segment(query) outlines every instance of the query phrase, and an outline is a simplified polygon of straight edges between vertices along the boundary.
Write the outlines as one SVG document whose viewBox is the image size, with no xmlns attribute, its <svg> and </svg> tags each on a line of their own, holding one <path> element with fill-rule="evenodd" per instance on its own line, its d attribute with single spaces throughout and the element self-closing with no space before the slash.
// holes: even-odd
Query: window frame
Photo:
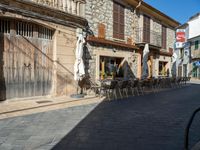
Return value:
<svg viewBox="0 0 200 150">
<path fill-rule="evenodd" d="M 199 41 L 197 39 L 194 43 L 194 50 L 198 50 L 199 48 Z"/>
</svg>

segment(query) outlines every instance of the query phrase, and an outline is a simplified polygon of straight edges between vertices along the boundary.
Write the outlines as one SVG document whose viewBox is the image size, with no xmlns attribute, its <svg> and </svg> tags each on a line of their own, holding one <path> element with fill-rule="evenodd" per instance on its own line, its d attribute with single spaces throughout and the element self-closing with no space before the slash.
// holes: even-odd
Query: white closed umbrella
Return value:
<svg viewBox="0 0 200 150">
<path fill-rule="evenodd" d="M 148 77 L 148 64 L 147 64 L 149 52 L 149 44 L 145 44 L 145 46 L 143 52 L 143 59 L 142 63 L 143 61 L 142 72 L 142 79 L 144 79 Z"/>
<path fill-rule="evenodd" d="M 82 57 L 83 57 L 83 48 L 85 41 L 85 40 L 82 34 L 80 34 L 77 41 L 76 46 L 75 58 L 76 57 L 74 68 L 74 79 L 75 81 L 79 81 L 82 80 L 85 74 L 85 68 Z"/>
</svg>

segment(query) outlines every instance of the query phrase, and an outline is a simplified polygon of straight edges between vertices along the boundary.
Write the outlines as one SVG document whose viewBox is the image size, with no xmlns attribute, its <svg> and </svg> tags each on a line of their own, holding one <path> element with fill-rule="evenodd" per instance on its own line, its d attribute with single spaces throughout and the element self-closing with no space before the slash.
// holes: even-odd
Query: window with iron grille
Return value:
<svg viewBox="0 0 200 150">
<path fill-rule="evenodd" d="M 0 19 L 0 33 L 5 33 L 9 34 L 10 32 L 10 21 L 8 20 Z"/>
<path fill-rule="evenodd" d="M 17 35 L 21 35 L 27 37 L 33 37 L 33 24 L 25 22 L 19 21 L 16 23 L 16 33 Z"/>
<path fill-rule="evenodd" d="M 121 5 L 121 4 L 114 2 L 113 5 L 113 38 L 120 39 L 124 40 L 124 6 Z"/>
<path fill-rule="evenodd" d="M 53 31 L 52 30 L 45 27 L 43 27 L 39 26 L 38 29 L 38 38 L 48 39 L 52 40 L 53 35 Z"/>
<path fill-rule="evenodd" d="M 162 48 L 165 49 L 166 49 L 167 37 L 166 39 L 167 35 L 166 28 L 165 26 L 162 26 Z"/>
</svg>

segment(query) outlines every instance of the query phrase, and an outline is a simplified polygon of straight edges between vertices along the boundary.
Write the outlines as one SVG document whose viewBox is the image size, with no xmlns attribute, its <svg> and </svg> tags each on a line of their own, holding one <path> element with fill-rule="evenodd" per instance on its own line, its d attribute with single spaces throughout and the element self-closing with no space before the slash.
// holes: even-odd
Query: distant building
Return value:
<svg viewBox="0 0 200 150">
<path fill-rule="evenodd" d="M 177 72 L 177 76 L 180 77 L 188 77 L 189 73 L 190 50 L 190 43 L 188 41 L 188 35 L 189 27 L 187 23 L 184 24 L 178 27 L 178 29 L 176 31 L 176 39 L 175 48 L 176 48 L 175 52 L 177 56 L 176 64 Z"/>
<path fill-rule="evenodd" d="M 189 76 L 195 79 L 200 79 L 200 27 L 200 13 L 197 13 L 197 14 L 191 17 L 188 21 L 188 22 L 178 27 L 176 39 L 178 39 L 175 44 L 176 50 L 176 54 L 178 55 L 176 65 L 177 63 L 177 76 L 184 77 L 186 76 L 187 77 Z M 183 39 L 180 41 L 181 37 Z"/>
<path fill-rule="evenodd" d="M 191 17 L 188 22 L 189 28 L 189 36 L 188 41 L 190 44 L 191 55 L 190 72 L 192 78 L 196 79 L 200 79 L 200 13 L 197 13 L 197 14 Z"/>
</svg>

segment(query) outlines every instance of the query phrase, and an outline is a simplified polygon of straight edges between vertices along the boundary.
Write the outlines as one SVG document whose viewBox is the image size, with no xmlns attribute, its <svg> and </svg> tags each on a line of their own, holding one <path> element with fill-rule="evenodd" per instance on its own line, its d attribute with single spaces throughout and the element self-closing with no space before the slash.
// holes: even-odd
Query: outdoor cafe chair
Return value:
<svg viewBox="0 0 200 150">
<path fill-rule="evenodd" d="M 177 78 L 173 77 L 169 80 L 172 80 L 170 81 L 171 85 L 171 88 L 176 88 L 177 84 L 176 83 L 176 79 Z"/>
<path fill-rule="evenodd" d="M 135 97 L 135 91 L 134 87 L 135 89 L 134 83 L 134 79 L 130 79 L 128 82 L 127 88 L 128 86 L 128 93 L 130 89 L 133 97 L 134 95 Z"/>
<path fill-rule="evenodd" d="M 176 80 L 177 87 L 180 88 L 181 86 L 181 79 L 182 81 L 181 77 L 178 77 Z"/>
<path fill-rule="evenodd" d="M 89 80 L 90 84 L 90 90 L 94 91 L 96 97 L 98 94 L 100 97 L 100 90 L 101 86 L 100 85 L 96 83 L 91 81 L 92 80 Z"/>
<path fill-rule="evenodd" d="M 123 94 L 124 95 L 128 98 L 128 84 L 129 80 L 120 80 L 122 81 L 118 81 L 118 87 L 119 93 L 121 98 L 123 98 Z"/>
<path fill-rule="evenodd" d="M 118 81 L 116 80 L 105 80 L 101 82 L 101 84 L 100 93 L 101 93 L 105 94 L 108 99 L 111 100 L 111 96 L 112 97 L 115 99 L 117 99 L 117 96 L 116 89 Z"/>
<path fill-rule="evenodd" d="M 159 86 L 159 79 L 155 78 L 151 79 L 153 80 L 152 87 L 152 88 L 155 94 L 156 91 L 157 92 L 158 92 Z"/>
<path fill-rule="evenodd" d="M 135 89 L 138 96 L 140 95 L 144 95 L 144 84 L 143 80 L 135 79 L 134 82 L 134 88 L 135 86 L 134 90 Z"/>
</svg>

